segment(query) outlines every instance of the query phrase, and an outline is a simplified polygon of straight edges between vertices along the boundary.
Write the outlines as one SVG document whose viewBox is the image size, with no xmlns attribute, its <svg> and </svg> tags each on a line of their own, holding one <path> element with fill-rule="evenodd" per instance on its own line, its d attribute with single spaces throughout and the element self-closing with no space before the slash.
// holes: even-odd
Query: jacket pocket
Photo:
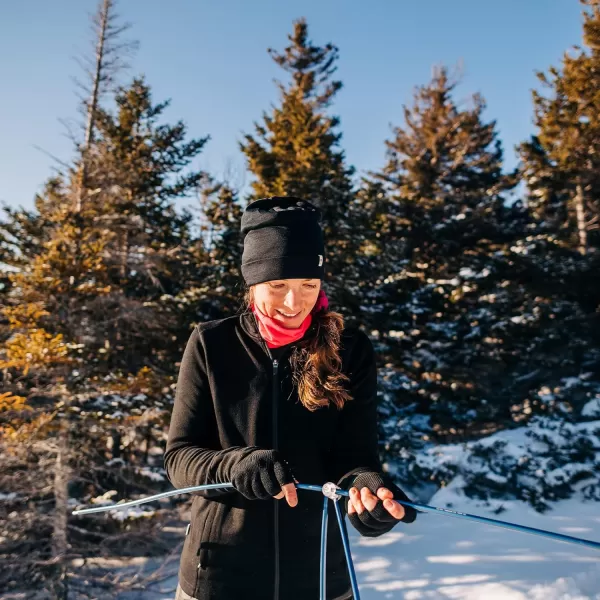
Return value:
<svg viewBox="0 0 600 600">
<path fill-rule="evenodd" d="M 198 572 L 202 569 L 206 569 L 209 565 L 211 545 L 215 541 L 214 527 L 217 514 L 222 508 L 222 503 L 213 501 L 210 500 L 207 513 L 202 526 L 202 531 L 199 539 L 200 541 L 197 551 L 198 561 Z"/>
</svg>

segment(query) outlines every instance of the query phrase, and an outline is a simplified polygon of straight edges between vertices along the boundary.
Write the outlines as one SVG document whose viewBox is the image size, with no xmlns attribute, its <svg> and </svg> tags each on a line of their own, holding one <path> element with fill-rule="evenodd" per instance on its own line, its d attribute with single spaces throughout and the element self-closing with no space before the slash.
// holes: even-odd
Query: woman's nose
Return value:
<svg viewBox="0 0 600 600">
<path fill-rule="evenodd" d="M 289 290 L 285 297 L 284 303 L 285 307 L 289 309 L 291 312 L 295 312 L 301 309 L 301 303 L 300 294 L 293 290 Z"/>
</svg>

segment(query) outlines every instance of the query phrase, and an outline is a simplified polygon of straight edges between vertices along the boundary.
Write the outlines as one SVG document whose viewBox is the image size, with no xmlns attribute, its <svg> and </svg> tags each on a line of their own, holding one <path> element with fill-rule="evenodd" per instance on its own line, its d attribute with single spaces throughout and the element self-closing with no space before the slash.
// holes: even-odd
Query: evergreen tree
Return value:
<svg viewBox="0 0 600 600">
<path fill-rule="evenodd" d="M 551 67 L 547 73 L 537 73 L 548 93 L 533 92 L 537 133 L 520 147 L 523 174 L 529 190 L 529 203 L 540 219 L 546 220 L 548 226 L 572 247 L 584 254 L 600 245 L 600 97 L 600 10 L 599 0 L 581 0 L 584 7 L 583 42 L 586 49 L 576 48 L 564 55 L 561 68 Z"/>
<path fill-rule="evenodd" d="M 205 251 L 207 275 L 204 281 L 211 291 L 211 304 L 213 308 L 218 310 L 221 317 L 230 315 L 239 307 L 243 289 L 240 269 L 243 248 L 240 231 L 240 225 L 242 210 L 236 192 L 227 184 L 219 183 L 208 191 L 205 200 L 204 211 L 205 224 L 202 238 Z"/>
<path fill-rule="evenodd" d="M 88 156 L 93 144 L 98 110 L 101 108 L 101 100 L 109 91 L 113 91 L 118 73 L 126 67 L 126 56 L 137 48 L 137 43 L 121 39 L 124 32 L 130 28 L 129 24 L 121 25 L 116 10 L 116 0 L 99 0 L 97 10 L 92 22 L 94 37 L 93 59 L 85 55 L 80 61 L 87 80 L 84 84 L 76 79 L 79 88 L 85 93 L 81 100 L 85 121 L 84 138 L 78 149 L 80 156 L 78 177 L 75 181 L 75 211 L 80 211 L 89 191 L 88 172 Z"/>
<path fill-rule="evenodd" d="M 505 365 L 502 361 L 502 340 L 493 333 L 495 300 L 511 271 L 524 276 L 510 249 L 524 232 L 528 217 L 520 205 L 506 206 L 506 194 L 515 184 L 515 177 L 502 172 L 502 154 L 495 123 L 483 120 L 485 104 L 481 97 L 474 95 L 471 106 L 459 109 L 453 98 L 455 84 L 444 67 L 436 70 L 430 83 L 416 90 L 414 104 L 404 110 L 406 126 L 393 129 L 394 137 L 387 142 L 388 162 L 369 185 L 376 198 L 377 223 L 381 234 L 378 240 L 377 283 L 368 301 L 371 327 L 378 332 L 378 347 L 384 362 L 399 369 L 408 382 L 397 390 L 392 413 L 409 403 L 420 413 L 430 415 L 435 434 L 442 437 L 471 433 L 496 421 L 511 417 L 506 401 L 482 403 L 482 399 L 494 396 Z M 522 300 L 521 294 L 512 299 L 517 307 Z M 385 185 L 377 189 L 377 180 Z"/>
<path fill-rule="evenodd" d="M 188 244 L 190 239 L 189 227 L 192 216 L 186 211 L 178 213 L 173 200 L 194 194 L 205 173 L 190 168 L 192 162 L 201 151 L 208 137 L 186 141 L 187 133 L 185 125 L 181 121 L 174 125 L 160 124 L 160 119 L 169 102 L 153 104 L 149 86 L 140 78 L 134 80 L 129 87 L 119 89 L 116 96 L 117 111 L 115 115 L 99 109 L 97 119 L 97 140 L 91 162 L 90 178 L 92 186 L 97 192 L 89 213 L 95 222 L 101 222 L 113 232 L 120 241 L 114 249 L 114 279 L 132 295 L 147 296 L 174 292 L 184 284 L 171 266 L 179 264 L 180 258 L 175 250 Z"/>
<path fill-rule="evenodd" d="M 277 195 L 298 196 L 318 204 L 323 214 L 323 225 L 327 247 L 327 272 L 332 294 L 337 301 L 345 307 L 352 306 L 351 297 L 356 294 L 361 279 L 354 261 L 355 256 L 360 255 L 363 242 L 354 197 L 352 178 L 354 169 L 345 165 L 344 152 L 339 148 L 342 135 L 337 130 L 340 119 L 327 113 L 333 99 L 342 86 L 341 82 L 333 79 L 337 68 L 338 50 L 334 45 L 315 46 L 309 39 L 307 23 L 303 18 L 294 23 L 293 33 L 288 38 L 290 43 L 282 53 L 268 50 L 274 61 L 291 76 L 288 84 L 279 83 L 280 103 L 268 114 L 263 114 L 263 123 L 255 123 L 256 135 L 246 135 L 240 146 L 247 158 L 249 170 L 255 177 L 251 199 Z"/>
<path fill-rule="evenodd" d="M 68 554 L 83 555 L 98 551 L 94 520 L 84 519 L 78 533 L 87 531 L 96 544 L 87 546 L 85 538 L 74 543 L 68 535 L 70 498 L 86 502 L 114 488 L 121 496 L 149 488 L 147 477 L 162 478 L 149 461 L 149 450 L 163 432 L 176 373 L 173 368 L 189 335 L 189 323 L 184 321 L 185 291 L 198 278 L 189 223 L 192 215 L 175 212 L 174 200 L 194 191 L 203 175 L 189 167 L 202 148 L 206 139 L 188 141 L 184 124 L 171 125 L 158 123 L 166 104 L 152 105 L 150 90 L 142 80 L 135 80 L 131 86 L 118 92 L 116 114 L 98 108 L 94 142 L 87 152 L 87 181 L 91 192 L 79 210 L 75 210 L 79 165 L 75 162 L 68 179 L 53 179 L 35 205 L 43 211 L 41 215 L 14 213 L 15 220 L 7 223 L 6 232 L 28 231 L 28 235 L 12 241 L 15 272 L 9 274 L 10 290 L 3 297 L 3 313 L 8 322 L 8 333 L 0 352 L 4 389 L 0 412 L 3 452 L 12 458 L 3 475 L 2 487 L 18 494 L 19 534 L 11 521 L 9 534 L 15 539 L 5 572 L 35 573 L 41 583 L 48 578 L 64 594 L 68 588 Z M 32 472 L 42 469 L 33 485 L 17 478 L 25 463 Z M 101 536 L 105 550 L 110 550 L 110 535 L 127 524 L 113 523 Z M 53 557 L 53 567 L 42 576 L 37 570 L 36 561 Z M 11 559 L 27 546 L 29 558 L 18 564 Z M 143 543 L 144 527 L 131 540 Z M 52 508 L 51 516 L 42 516 L 50 500 Z"/>
<path fill-rule="evenodd" d="M 598 359 L 592 324 L 582 305 L 580 291 L 571 289 L 573 253 L 561 247 L 518 201 L 509 205 L 505 194 L 514 186 L 515 176 L 502 173 L 502 155 L 494 122 L 483 121 L 484 100 L 475 96 L 472 106 L 458 109 L 453 98 L 453 84 L 442 68 L 430 84 L 417 90 L 414 105 L 405 110 L 406 127 L 394 129 L 395 136 L 388 144 L 388 163 L 382 172 L 362 188 L 361 195 L 372 199 L 383 236 L 379 238 L 378 282 L 369 301 L 376 346 L 382 357 L 382 430 L 385 440 L 384 449 L 394 472 L 415 485 L 430 476 L 419 465 L 419 459 L 407 449 L 416 450 L 432 442 L 462 441 L 565 409 L 566 401 L 550 402 L 542 391 L 556 389 L 561 380 L 578 375 L 582 364 L 593 370 Z"/>
</svg>

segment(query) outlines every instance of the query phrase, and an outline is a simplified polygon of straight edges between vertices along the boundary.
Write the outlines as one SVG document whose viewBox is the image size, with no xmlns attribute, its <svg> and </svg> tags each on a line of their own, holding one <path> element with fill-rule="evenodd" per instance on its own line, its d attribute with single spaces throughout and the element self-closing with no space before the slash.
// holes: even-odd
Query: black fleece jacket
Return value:
<svg viewBox="0 0 600 600">
<path fill-rule="evenodd" d="M 260 336 L 254 315 L 249 312 L 230 318 L 201 324 L 193 330 L 182 357 L 164 461 L 169 480 L 177 489 L 201 484 L 230 482 L 233 467 L 256 448 L 277 449 L 290 466 L 298 482 L 320 485 L 330 480 L 347 489 L 359 470 L 382 471 L 378 450 L 376 407 L 376 368 L 373 347 L 364 332 L 347 329 L 342 333 L 342 371 L 350 377 L 349 390 L 352 396 L 341 411 L 333 407 L 309 411 L 301 403 L 291 379 L 288 348 L 272 354 Z M 192 501 L 191 518 L 181 557 L 179 575 L 181 588 L 188 594 L 200 600 L 228 600 L 236 598 L 263 600 L 309 600 L 319 596 L 319 559 L 323 495 L 298 489 L 299 504 L 292 509 L 284 500 L 247 500 L 236 489 L 198 492 Z M 327 599 L 349 598 L 350 585 L 336 518 L 328 519 Z"/>
</svg>

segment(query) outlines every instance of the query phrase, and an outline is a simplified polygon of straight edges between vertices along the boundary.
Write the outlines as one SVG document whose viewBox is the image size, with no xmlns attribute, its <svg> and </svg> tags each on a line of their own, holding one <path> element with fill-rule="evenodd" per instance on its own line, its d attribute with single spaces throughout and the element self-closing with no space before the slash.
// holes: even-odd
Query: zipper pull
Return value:
<svg viewBox="0 0 600 600">
<path fill-rule="evenodd" d="M 206 557 L 207 559 L 207 549 L 205 548 L 201 548 L 199 552 L 199 562 L 197 568 L 198 572 L 201 568 L 206 568 L 207 564 Z"/>
</svg>

